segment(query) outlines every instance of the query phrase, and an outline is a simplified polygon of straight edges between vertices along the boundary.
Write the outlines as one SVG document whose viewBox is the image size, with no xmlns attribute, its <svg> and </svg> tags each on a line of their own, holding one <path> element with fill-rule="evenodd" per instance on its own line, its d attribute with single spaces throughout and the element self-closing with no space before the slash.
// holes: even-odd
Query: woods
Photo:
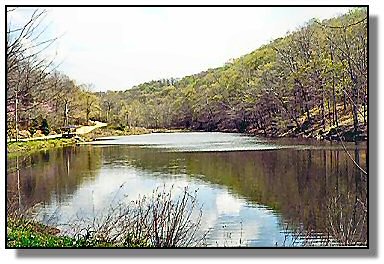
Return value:
<svg viewBox="0 0 384 264">
<path fill-rule="evenodd" d="M 260 46 L 251 35 L 269 30 L 272 19 L 281 19 L 275 28 L 289 28 L 282 24 L 295 19 L 295 15 L 283 13 L 274 7 L 247 12 L 239 9 L 238 21 L 228 19 L 228 14 L 198 13 L 207 16 L 200 25 L 190 24 L 179 9 L 166 7 L 127 9 L 123 10 L 79 7 L 43 9 L 7 7 L 6 47 L 7 173 L 7 247 L 186 247 L 190 246 L 227 247 L 298 247 L 368 246 L 368 141 L 368 125 L 368 7 L 342 7 L 344 14 L 329 19 L 336 11 L 329 7 L 291 8 L 306 18 L 320 11 L 327 20 L 311 19 L 304 24 L 301 16 L 297 19 L 301 26 Z M 220 64 L 204 62 L 204 53 L 217 49 L 225 55 L 221 62 L 237 53 L 229 53 L 230 46 L 217 35 L 234 36 L 233 42 L 252 44 L 248 50 L 236 45 L 236 50 L 252 52 Z M 61 69 L 60 55 L 55 46 L 61 40 L 60 27 L 72 29 L 72 38 L 62 46 L 73 60 Z M 184 68 L 178 79 L 176 66 L 181 68 L 195 64 L 190 54 L 201 60 L 201 65 L 221 65 L 185 76 Z M 125 30 L 133 24 L 129 14 L 134 15 L 134 21 L 159 21 L 160 29 L 135 26 L 133 31 Z M 262 31 L 255 27 L 246 32 L 241 15 L 259 21 Z M 56 29 L 50 30 L 49 13 L 53 13 Z M 120 76 L 124 84 L 138 83 L 119 91 Z M 222 27 L 206 29 L 211 19 Z M 106 26 L 96 24 L 104 14 Z M 268 9 L 271 17 L 257 17 Z M 185 56 L 171 52 L 176 46 Z M 68 14 L 73 14 L 73 20 L 67 21 Z M 164 61 L 174 67 L 171 72 Z M 182 26 L 172 27 L 178 20 Z M 200 44 L 205 49 L 193 49 Z M 82 18 L 76 21 L 75 14 Z"/>
<path fill-rule="evenodd" d="M 33 133 L 34 124 L 46 119 L 52 131 L 60 132 L 60 127 L 70 124 L 85 124 L 94 119 L 106 122 L 115 127 L 178 128 L 206 131 L 226 131 L 255 133 L 272 137 L 279 136 L 300 136 L 353 141 L 366 139 L 368 122 L 367 47 L 367 13 L 365 8 L 357 8 L 342 16 L 322 21 L 312 20 L 296 31 L 262 46 L 254 51 L 239 58 L 230 60 L 222 67 L 211 69 L 179 79 L 172 78 L 152 81 L 140 84 L 124 91 L 93 92 L 90 84 L 80 84 L 56 70 L 53 62 L 39 56 L 51 43 L 60 39 L 40 39 L 42 30 L 39 26 L 46 11 L 36 10 L 26 25 L 21 28 L 14 28 L 9 22 L 7 34 L 7 113 L 8 135 L 11 139 L 16 137 L 16 130 L 28 130 Z M 26 45 L 26 40 L 33 44 Z"/>
<path fill-rule="evenodd" d="M 240 58 L 232 60 L 222 67 L 209 70 L 177 80 L 161 80 L 144 83 L 123 92 L 108 92 L 100 95 L 104 98 L 114 98 L 116 103 L 114 109 L 104 106 L 110 122 L 123 126 L 168 127 L 189 128 L 193 130 L 218 131 L 257 132 L 268 136 L 295 135 L 305 135 L 324 138 L 337 139 L 339 131 L 344 140 L 364 139 L 366 135 L 367 123 L 367 15 L 365 9 L 355 9 L 344 16 L 324 21 L 311 20 L 302 28 L 282 38 L 275 40 Z"/>
</svg>

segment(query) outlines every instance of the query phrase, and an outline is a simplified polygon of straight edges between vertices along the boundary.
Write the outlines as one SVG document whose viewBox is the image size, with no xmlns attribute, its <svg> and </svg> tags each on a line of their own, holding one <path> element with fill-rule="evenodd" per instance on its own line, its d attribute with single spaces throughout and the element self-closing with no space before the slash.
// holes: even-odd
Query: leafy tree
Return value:
<svg viewBox="0 0 384 264">
<path fill-rule="evenodd" d="M 40 128 L 40 129 L 44 135 L 48 135 L 50 131 L 49 128 L 47 120 L 44 118 L 42 121 Z"/>
</svg>

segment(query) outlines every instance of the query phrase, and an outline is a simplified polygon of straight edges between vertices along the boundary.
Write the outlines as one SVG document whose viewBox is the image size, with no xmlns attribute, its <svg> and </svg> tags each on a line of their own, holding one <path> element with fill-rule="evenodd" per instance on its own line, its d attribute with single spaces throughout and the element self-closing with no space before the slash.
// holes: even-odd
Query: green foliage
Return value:
<svg viewBox="0 0 384 264">
<path fill-rule="evenodd" d="M 49 227 L 37 222 L 23 218 L 8 217 L 7 222 L 7 247 L 14 248 L 91 248 L 95 247 L 99 248 L 106 247 L 150 247 L 150 244 L 144 240 L 140 241 L 127 237 L 123 244 L 119 244 L 109 241 L 104 241 L 94 237 L 85 235 L 77 235 L 74 237 L 64 236 L 59 234 L 56 228 Z"/>
<path fill-rule="evenodd" d="M 7 246 L 14 248 L 20 247 L 24 248 L 43 247 L 74 247 L 78 246 L 75 240 L 69 237 L 65 236 L 59 236 L 52 234 L 52 229 L 38 223 L 20 218 L 7 218 Z"/>
<path fill-rule="evenodd" d="M 37 129 L 39 129 L 39 122 L 37 118 L 35 119 L 33 119 L 32 122 L 31 126 L 29 130 L 31 134 L 32 135 L 36 133 Z"/>
<path fill-rule="evenodd" d="M 367 81 L 367 18 L 367 11 L 363 8 L 356 8 L 347 14 L 334 18 L 322 21 L 311 20 L 301 28 L 281 38 L 275 40 L 239 58 L 232 59 L 223 66 L 178 79 L 173 78 L 156 80 L 140 84 L 124 91 L 91 92 L 91 85 L 79 85 L 65 76 L 58 74 L 50 77 L 50 82 L 57 83 L 51 91 L 52 99 L 19 114 L 19 129 L 29 129 L 35 133 L 35 124 L 29 124 L 27 120 L 34 120 L 38 116 L 44 116 L 50 125 L 51 130 L 57 130 L 68 119 L 68 124 L 84 124 L 93 119 L 100 120 L 117 127 L 145 127 L 150 129 L 169 128 L 184 128 L 196 130 L 243 131 L 261 133 L 271 136 L 289 135 L 293 124 L 297 133 L 304 133 L 335 125 L 342 119 L 350 120 L 355 130 L 361 129 L 366 130 L 368 110 L 366 106 L 368 90 Z M 7 111 L 7 119 L 9 123 L 9 136 L 15 127 L 13 123 L 15 119 L 13 111 Z M 39 101 L 39 93 L 33 93 L 32 97 L 22 101 L 23 107 L 28 108 L 32 101 Z M 7 104 L 10 108 L 14 104 L 12 93 L 8 92 Z M 302 132 L 302 123 L 311 120 L 311 125 Z M 49 131 L 47 125 L 42 130 L 45 135 Z M 342 104 L 344 111 L 339 111 Z M 65 108 L 69 112 L 65 116 Z"/>
<path fill-rule="evenodd" d="M 292 125 L 296 126 L 295 133 L 304 133 L 317 130 L 321 124 L 328 127 L 336 124 L 342 116 L 355 116 L 357 112 L 353 106 L 361 106 L 367 103 L 364 97 L 367 93 L 367 50 L 366 9 L 356 9 L 349 13 L 338 18 L 322 21 L 311 20 L 302 28 L 282 38 L 275 40 L 244 56 L 232 60 L 221 67 L 212 69 L 177 80 L 161 80 L 144 83 L 126 91 L 113 93 L 114 108 L 108 114 L 114 118 L 109 118 L 115 125 L 140 126 L 150 128 L 189 128 L 197 130 L 243 131 L 254 131 L 272 136 L 290 134 Z M 340 104 L 344 104 L 345 111 L 339 112 Z M 111 98 L 111 91 L 101 97 Z M 368 116 L 366 108 L 360 115 Z M 342 26 L 346 26 L 345 32 Z"/>
<path fill-rule="evenodd" d="M 75 140 L 71 139 L 50 139 L 48 140 L 35 140 L 27 141 L 11 142 L 7 143 L 7 153 L 8 157 L 24 154 L 31 153 L 37 151 L 49 149 L 53 148 L 57 148 L 71 145 L 75 144 Z"/>
<path fill-rule="evenodd" d="M 50 132 L 47 120 L 45 119 L 43 119 L 41 124 L 40 129 L 43 133 L 43 134 L 47 136 L 49 133 Z"/>
</svg>

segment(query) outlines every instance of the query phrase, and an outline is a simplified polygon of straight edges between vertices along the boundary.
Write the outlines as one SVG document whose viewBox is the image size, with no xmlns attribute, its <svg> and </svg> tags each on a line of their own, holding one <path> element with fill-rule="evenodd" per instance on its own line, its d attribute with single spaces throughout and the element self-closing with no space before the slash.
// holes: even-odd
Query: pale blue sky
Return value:
<svg viewBox="0 0 384 264">
<path fill-rule="evenodd" d="M 45 22 L 50 24 L 46 35 L 61 36 L 50 53 L 55 54 L 57 62 L 61 62 L 60 70 L 79 83 L 92 83 L 96 91 L 115 90 L 124 90 L 143 82 L 162 78 L 181 77 L 222 65 L 230 59 L 239 57 L 256 49 L 261 45 L 296 29 L 312 18 L 324 19 L 347 12 L 350 8 L 332 7 L 223 7 L 166 8 L 99 7 L 58 7 L 49 9 Z M 28 11 L 19 10 L 17 14 L 11 15 L 14 23 L 22 21 Z"/>
</svg>

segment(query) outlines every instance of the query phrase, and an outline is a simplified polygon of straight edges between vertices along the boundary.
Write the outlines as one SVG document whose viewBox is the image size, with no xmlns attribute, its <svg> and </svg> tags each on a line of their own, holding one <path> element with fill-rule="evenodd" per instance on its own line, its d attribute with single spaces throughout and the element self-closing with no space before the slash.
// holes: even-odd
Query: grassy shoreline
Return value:
<svg viewBox="0 0 384 264">
<path fill-rule="evenodd" d="M 7 144 L 7 155 L 8 157 L 12 157 L 20 155 L 30 154 L 38 151 L 64 147 L 73 145 L 77 144 L 75 139 L 49 139 L 47 140 L 33 140 L 29 141 L 9 142 Z"/>
<path fill-rule="evenodd" d="M 61 236 L 57 235 L 59 231 L 58 230 L 33 221 L 22 218 L 8 217 L 7 220 L 7 239 L 6 246 L 12 248 L 29 248 L 38 247 L 36 248 L 45 247 L 76 247 L 76 241 L 72 238 L 65 236 Z"/>
<path fill-rule="evenodd" d="M 64 139 L 66 138 L 48 139 L 43 139 L 26 141 L 10 142 L 7 143 L 7 156 L 12 157 L 29 154 L 43 150 L 59 148 L 76 145 L 80 141 L 89 142 L 101 137 L 118 136 L 139 135 L 143 134 L 156 133 L 168 133 L 186 131 L 184 130 L 158 129 L 150 129 L 139 127 L 120 129 L 113 128 L 109 127 L 100 127 L 86 134 L 82 135 L 80 139 L 78 138 Z"/>
<path fill-rule="evenodd" d="M 66 248 L 105 247 L 117 247 L 119 246 L 112 243 L 90 240 L 82 236 L 76 237 L 72 237 L 64 235 L 60 235 L 60 231 L 54 227 L 50 227 L 38 222 L 21 217 L 8 217 L 7 222 L 7 239 L 6 246 L 10 248 Z"/>
</svg>

